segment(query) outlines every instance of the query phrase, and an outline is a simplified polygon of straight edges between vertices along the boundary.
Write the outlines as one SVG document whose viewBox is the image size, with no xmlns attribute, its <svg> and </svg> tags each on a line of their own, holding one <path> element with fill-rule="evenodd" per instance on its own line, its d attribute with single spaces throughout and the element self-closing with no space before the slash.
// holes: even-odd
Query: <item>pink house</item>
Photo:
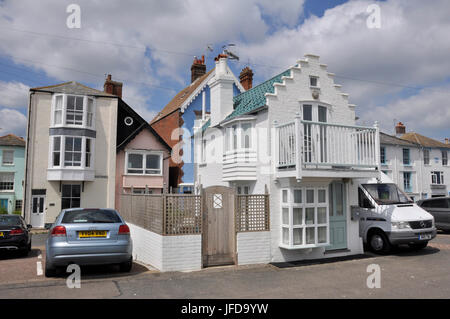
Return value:
<svg viewBox="0 0 450 319">
<path fill-rule="evenodd" d="M 168 188 L 169 176 L 169 161 L 171 153 L 171 149 L 152 127 L 127 104 L 123 100 L 119 99 L 119 104 L 117 118 L 117 137 L 116 160 L 115 197 L 115 207 L 118 211 L 120 207 L 121 194 L 125 193 L 144 194 L 144 193 L 157 194 L 161 193 Z"/>
</svg>

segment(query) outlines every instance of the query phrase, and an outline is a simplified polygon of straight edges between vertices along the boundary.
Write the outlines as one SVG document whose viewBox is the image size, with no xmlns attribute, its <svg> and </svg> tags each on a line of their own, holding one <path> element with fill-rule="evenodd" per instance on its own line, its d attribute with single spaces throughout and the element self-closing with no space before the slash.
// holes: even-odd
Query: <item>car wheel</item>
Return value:
<svg viewBox="0 0 450 319">
<path fill-rule="evenodd" d="M 409 247 L 415 250 L 419 250 L 425 248 L 428 244 L 428 242 L 425 242 L 421 243 L 409 244 Z"/>
<path fill-rule="evenodd" d="M 391 245 L 387 237 L 384 232 L 380 231 L 374 231 L 370 234 L 368 242 L 370 248 L 372 252 L 379 254 L 386 254 L 391 251 L 392 246 Z"/>
<path fill-rule="evenodd" d="M 45 277 L 52 277 L 56 276 L 56 269 L 55 267 L 51 267 L 46 260 L 45 267 Z"/>
<path fill-rule="evenodd" d="M 120 267 L 120 271 L 123 272 L 130 272 L 132 268 L 132 258 L 130 258 L 127 262 L 121 263 L 119 267 Z"/>
</svg>

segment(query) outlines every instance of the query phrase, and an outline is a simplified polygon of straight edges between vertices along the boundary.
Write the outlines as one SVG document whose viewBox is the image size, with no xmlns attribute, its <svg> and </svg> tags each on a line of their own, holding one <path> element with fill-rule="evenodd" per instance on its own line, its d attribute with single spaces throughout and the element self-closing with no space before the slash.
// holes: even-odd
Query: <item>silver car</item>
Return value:
<svg viewBox="0 0 450 319">
<path fill-rule="evenodd" d="M 70 264 L 87 265 L 116 264 L 120 264 L 120 270 L 124 272 L 130 272 L 132 265 L 132 242 L 129 228 L 117 211 L 110 209 L 73 208 L 63 210 L 58 216 L 50 229 L 46 243 L 46 253 L 45 276 L 55 276 L 57 267 L 63 267 Z"/>
<path fill-rule="evenodd" d="M 420 200 L 416 203 L 424 209 L 434 216 L 435 220 L 436 228 L 446 231 L 450 231 L 450 197 L 438 197 L 434 198 Z"/>
</svg>

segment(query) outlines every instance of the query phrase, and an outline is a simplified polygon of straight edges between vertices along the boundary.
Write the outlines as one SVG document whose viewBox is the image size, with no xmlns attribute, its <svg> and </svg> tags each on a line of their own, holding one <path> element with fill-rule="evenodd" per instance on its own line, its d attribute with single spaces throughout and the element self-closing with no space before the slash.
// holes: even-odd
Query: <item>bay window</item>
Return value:
<svg viewBox="0 0 450 319">
<path fill-rule="evenodd" d="M 282 201 L 281 208 L 281 247 L 290 249 L 297 248 L 307 248 L 318 247 L 328 245 L 329 239 L 329 228 L 327 194 L 327 188 L 301 188 L 282 189 L 281 197 Z"/>
<path fill-rule="evenodd" d="M 93 168 L 93 161 L 94 139 L 82 136 L 51 136 L 51 152 L 49 162 L 50 160 L 49 168 Z"/>
<path fill-rule="evenodd" d="M 146 151 L 130 151 L 126 153 L 126 174 L 149 175 L 162 175 L 162 162 L 163 158 L 162 153 L 158 152 Z"/>
<path fill-rule="evenodd" d="M 247 121 L 248 122 L 240 122 L 232 125 L 231 127 L 227 128 L 226 132 L 225 147 L 226 151 L 234 151 L 240 149 L 252 149 L 253 146 L 252 137 L 253 126 L 252 123 Z"/>
<path fill-rule="evenodd" d="M 53 115 L 52 126 L 63 126 L 80 127 L 94 129 L 95 107 L 93 98 L 85 96 L 59 94 L 54 96 L 53 105 Z"/>
</svg>

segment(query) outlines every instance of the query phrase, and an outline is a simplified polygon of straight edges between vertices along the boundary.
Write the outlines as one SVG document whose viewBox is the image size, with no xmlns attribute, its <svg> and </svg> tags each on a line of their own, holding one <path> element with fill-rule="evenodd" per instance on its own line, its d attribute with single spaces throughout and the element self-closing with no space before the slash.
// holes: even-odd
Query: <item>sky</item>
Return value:
<svg viewBox="0 0 450 319">
<path fill-rule="evenodd" d="M 377 120 L 383 132 L 393 134 L 395 122 L 402 121 L 408 130 L 440 140 L 450 136 L 450 0 L 388 0 L 384 1 L 298 0 L 233 0 L 221 1 L 173 0 L 169 1 L 71 0 L 0 0 L 0 136 L 11 132 L 24 137 L 26 129 L 26 112 L 29 88 L 74 81 L 102 90 L 106 74 L 112 74 L 112 79 L 123 82 L 123 99 L 149 122 L 176 93 L 190 83 L 190 69 L 194 56 L 206 55 L 207 69 L 214 67 L 214 59 L 225 44 L 233 44 L 232 50 L 241 59 L 228 62 L 237 77 L 244 66 L 250 66 L 254 73 L 254 86 L 292 66 L 307 53 L 319 55 L 321 62 L 328 65 L 328 70 L 336 74 L 335 80 L 349 96 L 350 103 L 355 104 L 359 125 L 373 125 Z M 72 12 L 66 9 L 72 2 L 80 6 L 80 28 L 68 28 L 67 21 Z M 373 5 L 377 6 L 379 15 L 375 15 Z"/>
</svg>

